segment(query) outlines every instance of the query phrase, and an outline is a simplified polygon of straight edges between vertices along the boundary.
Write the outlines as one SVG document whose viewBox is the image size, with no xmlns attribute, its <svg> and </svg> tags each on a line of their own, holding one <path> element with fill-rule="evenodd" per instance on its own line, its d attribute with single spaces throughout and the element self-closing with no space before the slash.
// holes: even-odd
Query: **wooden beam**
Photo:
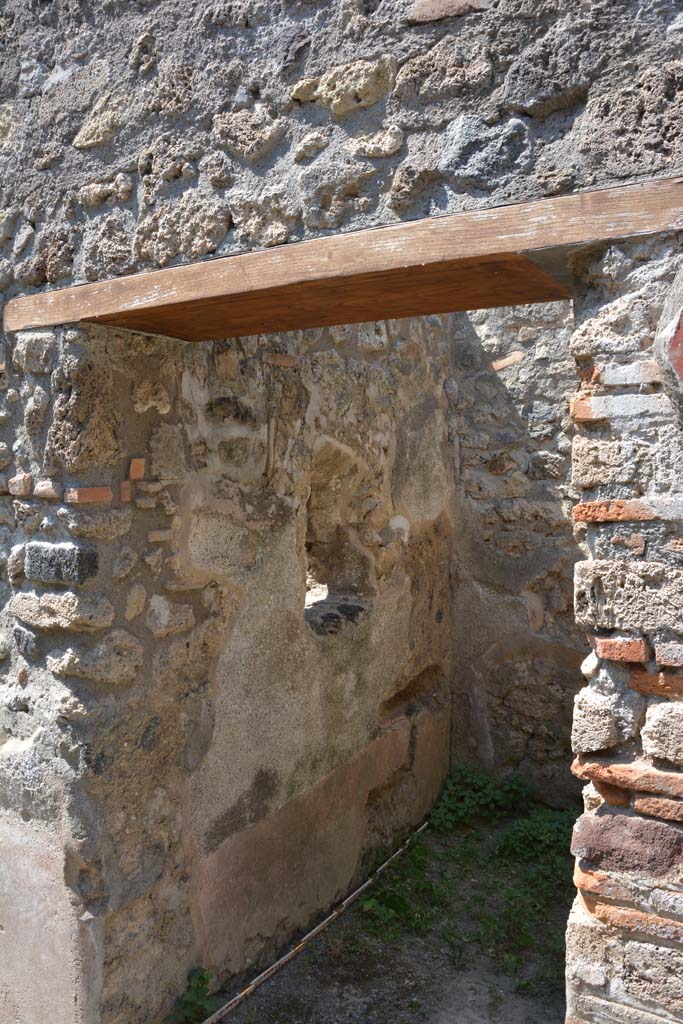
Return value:
<svg viewBox="0 0 683 1024">
<path fill-rule="evenodd" d="M 385 227 L 333 235 L 269 249 L 16 298 L 5 306 L 4 323 L 7 331 L 73 322 L 92 321 L 194 341 L 309 327 L 569 298 L 570 290 L 543 268 L 544 251 L 556 255 L 587 244 L 683 228 L 683 178 L 675 177 L 391 225 Z"/>
</svg>

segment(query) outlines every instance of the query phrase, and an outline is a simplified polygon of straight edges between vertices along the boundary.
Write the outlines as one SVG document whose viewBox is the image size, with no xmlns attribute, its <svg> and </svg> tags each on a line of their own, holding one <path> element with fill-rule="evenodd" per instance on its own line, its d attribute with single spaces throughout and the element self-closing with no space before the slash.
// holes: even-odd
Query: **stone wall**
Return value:
<svg viewBox="0 0 683 1024">
<path fill-rule="evenodd" d="M 570 396 L 576 389 L 576 367 L 569 348 L 574 312 L 568 302 L 468 314 L 453 318 L 454 379 L 449 393 L 454 462 L 456 467 L 454 639 L 453 760 L 474 759 L 499 772 L 521 770 L 548 802 L 558 806 L 575 800 L 579 790 L 569 771 L 572 700 L 581 680 L 579 667 L 587 651 L 585 637 L 575 624 L 573 613 L 573 566 L 580 554 L 570 530 L 572 497 Z"/>
<path fill-rule="evenodd" d="M 592 637 L 593 650 L 582 666 L 587 683 L 576 699 L 572 739 L 577 756 L 572 770 L 584 783 L 585 812 L 575 828 L 576 882 L 579 891 L 568 930 L 569 1021 L 573 1024 L 656 1024 L 683 1020 L 680 978 L 683 956 L 681 887 L 683 796 L 680 698 L 683 693 L 682 479 L 683 443 L 670 398 L 662 391 L 660 367 L 652 350 L 662 306 L 661 352 L 670 351 L 683 304 L 680 274 L 672 291 L 672 276 L 681 263 L 681 237 L 667 242 L 612 247 L 582 269 L 594 285 L 580 309 L 572 346 L 584 384 L 571 409 L 577 429 L 573 447 L 574 482 L 583 492 L 574 510 L 575 530 L 586 557 L 576 568 L 575 604 L 577 624 Z"/>
<path fill-rule="evenodd" d="M 20 333 L 14 337 L 6 383 L 6 431 L 18 467 L 0 482 L 5 561 L 1 743 L 4 848 L 3 939 L 12 951 L 3 970 L 0 1004 L 13 1019 L 145 1024 L 169 1008 L 196 962 L 226 978 L 270 954 L 360 878 L 375 847 L 420 821 L 435 799 L 449 763 L 452 610 L 450 578 L 453 496 L 444 385 L 450 369 L 450 344 L 443 320 L 429 319 L 198 346 L 105 330 Z M 40 888 L 50 897 L 53 928 L 41 952 L 47 984 L 34 987 L 24 953 L 28 919 Z M 29 886 L 19 884 L 29 858 Z"/>
<path fill-rule="evenodd" d="M 433 800 L 450 754 L 528 773 L 549 800 L 567 801 L 569 712 L 585 630 L 602 641 L 575 713 L 580 775 L 604 786 L 589 797 L 584 877 L 618 829 L 663 829 L 676 850 L 677 825 L 647 820 L 640 790 L 616 811 L 598 801 L 630 787 L 596 778 L 596 736 L 622 759 L 625 749 L 672 776 L 671 763 L 634 746 L 649 697 L 628 687 L 619 650 L 668 687 L 677 669 L 653 663 L 680 627 L 674 504 L 661 504 L 634 529 L 611 502 L 669 497 L 679 473 L 675 422 L 647 348 L 673 269 L 677 239 L 590 256 L 575 268 L 581 302 L 577 327 L 565 305 L 192 346 L 109 331 L 30 332 L 5 339 L 0 414 L 2 577 L 0 796 L 3 847 L 0 1011 L 25 1023 L 148 1024 L 184 986 L 187 967 L 200 962 L 225 975 L 265 956 L 362 875 L 370 850 L 419 818 Z M 676 0 L 379 0 L 224 0 L 192 6 L 178 0 L 6 1 L 0 15 L 0 291 L 3 297 L 387 222 L 559 193 L 681 168 L 683 22 Z M 629 1019 L 630 956 L 640 955 L 597 897 L 574 912 L 570 962 L 572 1013 L 580 1021 L 644 1020 L 645 986 Z M 566 520 L 578 489 L 591 559 L 579 568 L 579 622 L 572 623 L 570 575 L 577 553 Z M 570 333 L 587 392 L 567 418 Z M 675 402 L 677 352 L 663 339 L 666 385 Z M 651 710 L 644 736 L 664 735 L 675 712 Z M 650 1015 L 676 1014 L 672 995 L 654 985 Z M 665 970 L 639 931 L 654 976 Z M 567 452 L 575 428 L 572 483 Z"/>
</svg>

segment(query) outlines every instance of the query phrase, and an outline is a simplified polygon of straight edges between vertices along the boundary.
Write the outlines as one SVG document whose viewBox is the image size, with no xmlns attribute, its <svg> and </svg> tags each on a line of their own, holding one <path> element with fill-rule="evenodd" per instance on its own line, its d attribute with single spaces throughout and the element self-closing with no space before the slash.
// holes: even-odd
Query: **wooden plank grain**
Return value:
<svg viewBox="0 0 683 1024">
<path fill-rule="evenodd" d="M 258 331 L 292 329 L 274 325 L 293 320 L 281 310 L 295 292 L 301 317 L 294 326 L 313 326 L 332 314 L 319 308 L 324 301 L 356 319 L 380 319 L 401 314 L 392 309 L 418 307 L 420 312 L 437 312 L 460 306 L 467 288 L 466 275 L 471 272 L 473 301 L 497 306 L 498 282 L 491 276 L 487 297 L 482 265 L 487 261 L 512 278 L 520 270 L 513 257 L 554 249 L 683 228 L 683 177 L 659 179 L 518 204 L 472 211 L 324 237 L 264 250 L 16 298 L 5 306 L 4 320 L 6 331 L 91 320 L 195 340 Z M 549 277 L 531 274 L 527 301 L 545 301 Z M 407 288 L 423 289 L 423 297 L 395 297 Z M 448 306 L 450 290 L 458 292 L 456 307 Z M 437 299 L 437 308 L 423 308 Z"/>
<path fill-rule="evenodd" d="M 196 341 L 403 317 L 565 299 L 570 296 L 569 290 L 523 256 L 511 254 L 494 259 L 466 260 L 346 277 L 342 289 L 337 279 L 297 283 L 251 292 L 249 302 L 239 295 L 214 297 L 198 303 L 189 301 L 139 310 L 128 310 L 108 315 L 99 322 Z"/>
</svg>

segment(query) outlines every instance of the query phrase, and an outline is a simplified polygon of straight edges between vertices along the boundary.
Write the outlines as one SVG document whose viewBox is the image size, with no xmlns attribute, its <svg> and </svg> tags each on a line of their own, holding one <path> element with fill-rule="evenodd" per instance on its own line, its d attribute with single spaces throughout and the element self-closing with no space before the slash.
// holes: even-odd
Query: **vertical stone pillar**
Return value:
<svg viewBox="0 0 683 1024">
<path fill-rule="evenodd" d="M 575 568 L 576 621 L 588 634 L 594 651 L 582 665 L 587 684 L 576 698 L 573 731 L 574 771 L 585 783 L 585 811 L 574 831 L 577 894 L 568 929 L 568 1024 L 671 1024 L 683 1020 L 683 894 L 683 517 L 683 439 L 653 351 L 656 325 L 676 263 L 675 249 L 661 244 L 656 252 L 613 247 L 588 271 L 591 289 L 572 343 L 583 385 L 571 408 L 576 429 L 573 448 L 574 482 L 585 494 L 574 510 L 576 533 L 588 557 Z M 666 309 L 663 319 L 668 331 L 672 316 Z"/>
<path fill-rule="evenodd" d="M 0 526 L 6 558 L 3 578 L 0 785 L 2 843 L 2 1018 L 30 1022 L 49 1018 L 52 1024 L 131 1024 L 151 1019 L 172 1004 L 197 956 L 187 894 L 189 849 L 182 837 L 186 775 L 202 752 L 196 737 L 207 729 L 207 699 L 221 593 L 201 571 L 190 580 L 179 574 L 175 553 L 185 460 L 177 397 L 179 344 L 109 331 L 24 332 L 14 337 L 1 409 L 3 475 Z"/>
</svg>

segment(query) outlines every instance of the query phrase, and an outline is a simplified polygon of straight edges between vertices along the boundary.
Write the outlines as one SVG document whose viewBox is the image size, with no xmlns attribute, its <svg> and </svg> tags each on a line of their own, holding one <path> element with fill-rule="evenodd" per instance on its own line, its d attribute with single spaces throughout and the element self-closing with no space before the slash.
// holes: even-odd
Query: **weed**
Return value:
<svg viewBox="0 0 683 1024">
<path fill-rule="evenodd" d="M 210 979 L 208 972 L 203 967 L 198 967 L 189 972 L 186 992 L 177 1000 L 173 1010 L 167 1019 L 168 1024 L 200 1024 L 223 1004 L 223 999 L 218 996 L 210 996 L 208 991 Z"/>
<path fill-rule="evenodd" d="M 469 765 L 457 765 L 451 772 L 446 780 L 439 800 L 430 817 L 431 826 L 439 832 L 447 832 L 458 826 L 474 824 L 483 821 L 493 823 L 522 810 L 527 805 L 531 795 L 530 787 L 524 779 L 514 775 L 498 780 Z"/>
<path fill-rule="evenodd" d="M 431 818 L 432 834 L 419 839 L 391 866 L 361 904 L 365 927 L 384 942 L 396 941 L 406 932 L 425 936 L 438 923 L 437 941 L 454 967 L 464 970 L 478 949 L 492 958 L 503 972 L 515 978 L 517 991 L 540 995 L 562 987 L 565 911 L 571 899 L 571 859 L 568 853 L 574 811 L 557 811 L 534 804 L 528 784 L 514 775 L 498 781 L 472 766 L 456 766 L 447 779 Z"/>
<path fill-rule="evenodd" d="M 453 927 L 449 926 L 442 930 L 441 935 L 441 940 L 448 951 L 450 963 L 458 970 L 464 969 L 470 963 L 472 952 L 472 946 L 471 939 L 460 931 Z"/>
</svg>

